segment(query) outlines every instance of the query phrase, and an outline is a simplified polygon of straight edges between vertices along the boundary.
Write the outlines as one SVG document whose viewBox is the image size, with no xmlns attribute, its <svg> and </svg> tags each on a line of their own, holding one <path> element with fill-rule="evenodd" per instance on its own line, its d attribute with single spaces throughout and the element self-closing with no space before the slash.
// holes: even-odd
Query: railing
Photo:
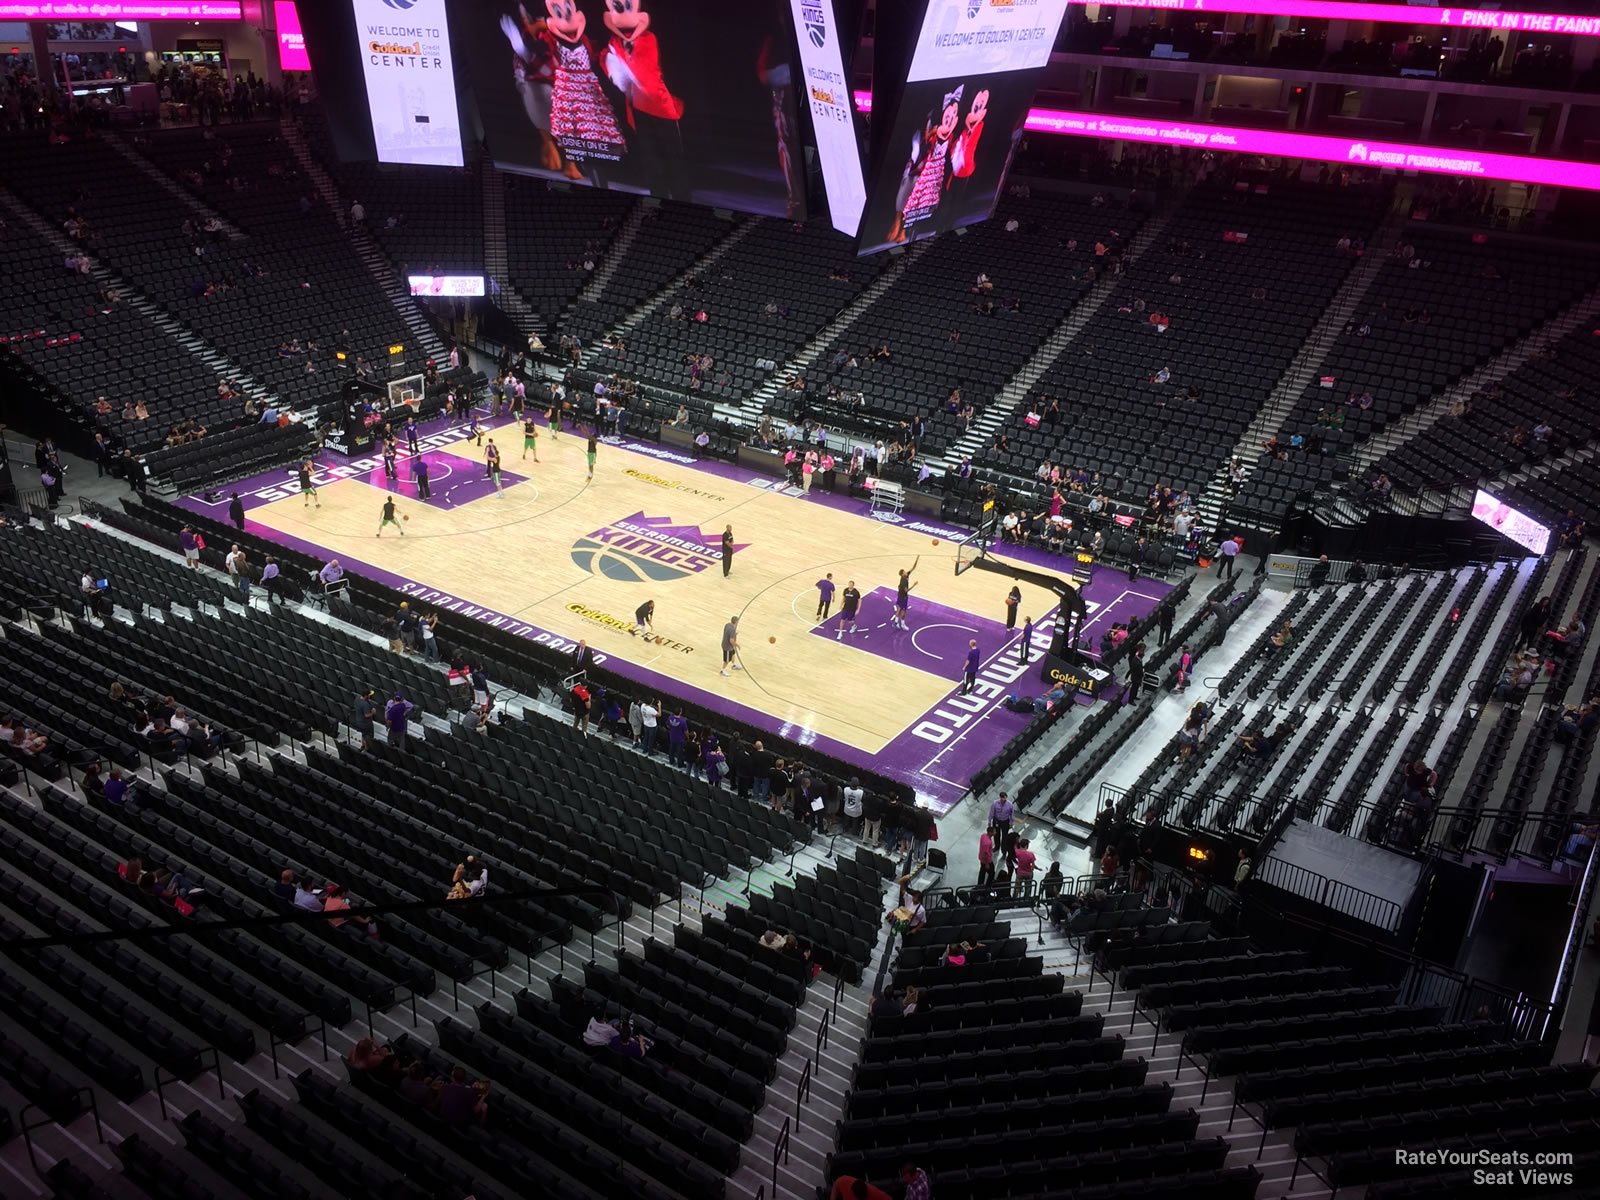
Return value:
<svg viewBox="0 0 1600 1200">
<path fill-rule="evenodd" d="M 814 1060 L 808 1058 L 796 1087 L 794 1121 L 794 1126 L 797 1130 L 802 1122 L 803 1105 L 809 1103 L 811 1092 L 811 1085 L 814 1067 Z"/>
<path fill-rule="evenodd" d="M 1397 988 L 1396 1004 L 1441 1008 L 1446 1022 L 1486 1019 L 1501 1022 L 1508 1037 L 1535 1041 L 1544 1035 L 1553 1013 L 1552 1005 L 1519 991 L 1482 980 L 1395 947 L 1306 916 L 1275 910 L 1259 899 L 1246 905 L 1254 927 L 1250 933 L 1260 941 L 1292 944 L 1309 952 L 1315 965 L 1333 964 L 1348 968 L 1356 985 L 1386 984 Z"/>
<path fill-rule="evenodd" d="M 1276 825 L 1295 819 L 1324 827 L 1335 810 L 1348 815 L 1341 833 L 1413 858 L 1439 853 L 1457 859 L 1473 854 L 1503 864 L 1514 856 L 1549 868 L 1560 857 L 1562 846 L 1576 819 L 1573 815 L 1513 808 L 1440 807 L 1427 816 L 1420 827 L 1407 813 L 1407 808 L 1392 798 L 1345 800 L 1294 795 L 1287 789 L 1275 787 L 1247 797 L 1198 797 L 1196 793 L 1168 789 L 1146 793 L 1139 806 L 1161 812 L 1163 825 L 1190 834 L 1198 830 L 1247 837 L 1271 845 Z M 1100 808 L 1109 801 L 1120 806 L 1128 791 L 1103 783 L 1100 787 Z M 1192 808 L 1199 813 L 1193 822 L 1176 822 L 1166 815 Z M 1225 826 L 1216 820 L 1225 807 L 1233 810 Z M 1396 680 L 1396 690 L 1406 681 Z"/>
<path fill-rule="evenodd" d="M 773 1149 L 771 1173 L 771 1182 L 774 1200 L 778 1197 L 777 1179 L 780 1157 L 783 1165 L 787 1166 L 789 1162 L 791 1141 L 791 1118 L 785 1117 L 780 1132 Z"/>
<path fill-rule="evenodd" d="M 1541 1039 L 1552 1044 L 1559 1033 L 1573 982 L 1578 954 L 1584 934 L 1584 922 L 1600 873 L 1600 843 L 1590 848 L 1582 879 L 1574 896 L 1573 913 L 1550 998 L 1550 1012 L 1541 1031 Z"/>
<path fill-rule="evenodd" d="M 1270 855 L 1255 865 L 1252 877 L 1255 884 L 1273 887 L 1391 933 L 1398 929 L 1403 909 L 1401 904 Z"/>
<path fill-rule="evenodd" d="M 1551 868 L 1561 855 L 1567 835 L 1578 822 L 1577 815 L 1511 808 L 1490 808 L 1451 807 L 1438 810 L 1430 817 L 1424 845 L 1428 850 L 1459 859 L 1474 854 L 1503 864 L 1514 856 Z"/>
</svg>

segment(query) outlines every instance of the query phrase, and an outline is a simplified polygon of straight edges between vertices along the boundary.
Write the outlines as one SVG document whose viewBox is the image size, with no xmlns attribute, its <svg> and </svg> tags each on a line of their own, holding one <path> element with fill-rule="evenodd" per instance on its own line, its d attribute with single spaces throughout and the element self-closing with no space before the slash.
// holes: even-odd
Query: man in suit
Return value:
<svg viewBox="0 0 1600 1200">
<path fill-rule="evenodd" d="M 575 674 L 585 672 L 594 666 L 593 655 L 585 640 L 580 640 L 571 653 L 571 672 Z"/>
</svg>

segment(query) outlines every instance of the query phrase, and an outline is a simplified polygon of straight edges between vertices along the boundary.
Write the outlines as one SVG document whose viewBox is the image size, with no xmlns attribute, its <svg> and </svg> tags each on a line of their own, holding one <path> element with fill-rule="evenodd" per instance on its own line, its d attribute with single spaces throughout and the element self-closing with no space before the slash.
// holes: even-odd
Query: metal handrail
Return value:
<svg viewBox="0 0 1600 1200">
<path fill-rule="evenodd" d="M 1255 864 L 1251 879 L 1255 884 L 1272 887 L 1392 933 L 1398 929 L 1403 910 L 1402 905 L 1397 902 L 1320 874 L 1269 854 Z"/>
<path fill-rule="evenodd" d="M 1541 1040 L 1552 1042 L 1561 1029 L 1566 1006 L 1574 982 L 1576 962 L 1584 931 L 1584 922 L 1600 873 L 1600 843 L 1591 846 L 1583 877 L 1574 897 L 1573 914 L 1550 997 L 1550 1011 L 1541 1030 Z"/>
<path fill-rule="evenodd" d="M 794 1126 L 797 1130 L 801 1123 L 801 1118 L 804 1105 L 809 1103 L 813 1073 L 814 1060 L 808 1058 L 796 1088 L 794 1122 Z"/>
<path fill-rule="evenodd" d="M 772 1160 L 771 1183 L 775 1200 L 778 1194 L 777 1187 L 777 1175 L 781 1156 L 783 1165 L 788 1165 L 790 1152 L 791 1134 L 791 1118 L 786 1116 L 774 1145 Z"/>
</svg>

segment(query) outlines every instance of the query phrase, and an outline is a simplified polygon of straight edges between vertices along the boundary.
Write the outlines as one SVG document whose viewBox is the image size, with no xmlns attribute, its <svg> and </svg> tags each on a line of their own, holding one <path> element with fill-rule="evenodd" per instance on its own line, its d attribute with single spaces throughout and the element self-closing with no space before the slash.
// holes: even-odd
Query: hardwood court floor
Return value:
<svg viewBox="0 0 1600 1200">
<path fill-rule="evenodd" d="M 968 637 L 977 637 L 984 662 L 1002 651 L 1006 580 L 981 571 L 954 576 L 954 546 L 888 523 L 601 444 L 593 483 L 585 484 L 584 438 L 539 431 L 539 464 L 520 460 L 521 438 L 511 426 L 495 430 L 508 474 L 504 494 L 460 486 L 466 473 L 480 478 L 483 451 L 466 438 L 441 449 L 457 458 L 449 472 L 433 471 L 434 503 L 416 502 L 403 461 L 397 493 L 406 535 L 375 538 L 384 491 L 381 480 L 346 478 L 320 486 L 321 507 L 306 508 L 298 495 L 251 508 L 251 521 L 318 546 L 349 564 L 365 563 L 499 612 L 770 715 L 782 722 L 875 753 L 958 687 Z M 816 582 L 830 571 L 841 593 L 852 578 L 864 596 L 860 631 L 841 640 L 815 632 Z M 906 635 L 887 625 L 898 571 L 919 559 Z M 721 677 L 720 639 L 725 621 L 737 614 L 742 670 Z M 1045 590 L 1024 583 L 1021 613 L 1042 621 L 1056 599 Z M 657 643 L 630 633 L 636 608 L 647 599 L 655 599 Z M 731 576 L 724 579 L 718 554 L 721 531 L 731 522 L 737 546 Z M 439 498 L 453 484 L 464 503 Z"/>
</svg>

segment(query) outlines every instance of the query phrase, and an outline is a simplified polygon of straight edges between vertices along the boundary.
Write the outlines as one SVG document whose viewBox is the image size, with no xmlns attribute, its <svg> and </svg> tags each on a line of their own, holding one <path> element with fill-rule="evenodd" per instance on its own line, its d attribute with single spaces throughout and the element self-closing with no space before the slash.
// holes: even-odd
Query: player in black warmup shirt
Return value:
<svg viewBox="0 0 1600 1200">
<path fill-rule="evenodd" d="M 836 635 L 836 640 L 841 640 L 847 622 L 851 632 L 855 632 L 861 601 L 861 595 L 853 580 L 849 580 L 844 590 Z"/>
</svg>

